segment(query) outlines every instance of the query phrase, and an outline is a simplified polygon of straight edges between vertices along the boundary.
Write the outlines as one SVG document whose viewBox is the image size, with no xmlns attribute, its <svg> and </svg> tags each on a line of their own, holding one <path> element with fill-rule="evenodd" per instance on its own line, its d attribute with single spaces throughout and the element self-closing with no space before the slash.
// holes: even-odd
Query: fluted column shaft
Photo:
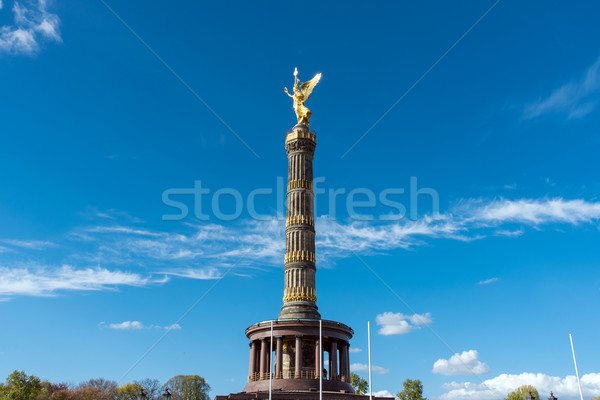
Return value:
<svg viewBox="0 0 600 400">
<path fill-rule="evenodd" d="M 286 136 L 285 146 L 288 157 L 288 179 L 285 259 L 285 265 L 284 304 L 279 318 L 305 318 L 316 319 L 320 318 L 316 305 L 316 281 L 315 276 L 316 268 L 314 216 L 313 169 L 312 165 L 314 152 L 316 145 L 316 137 L 306 126 L 299 124 Z"/>
</svg>

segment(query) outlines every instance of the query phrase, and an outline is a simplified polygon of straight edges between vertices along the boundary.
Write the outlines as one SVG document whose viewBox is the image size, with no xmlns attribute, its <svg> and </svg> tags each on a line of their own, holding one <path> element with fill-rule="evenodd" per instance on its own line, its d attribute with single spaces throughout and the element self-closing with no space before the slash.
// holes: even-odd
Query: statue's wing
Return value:
<svg viewBox="0 0 600 400">
<path fill-rule="evenodd" d="M 317 83 L 319 82 L 321 77 L 321 72 L 316 75 L 310 80 L 301 84 L 300 88 L 303 94 L 305 99 L 308 99 Z"/>
</svg>

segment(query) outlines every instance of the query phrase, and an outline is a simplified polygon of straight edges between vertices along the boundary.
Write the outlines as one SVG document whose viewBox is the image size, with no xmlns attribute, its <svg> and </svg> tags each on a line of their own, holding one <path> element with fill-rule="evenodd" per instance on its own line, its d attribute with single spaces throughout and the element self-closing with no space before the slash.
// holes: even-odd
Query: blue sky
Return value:
<svg viewBox="0 0 600 400">
<path fill-rule="evenodd" d="M 164 381 L 177 374 L 201 374 L 212 387 L 211 396 L 240 391 L 246 383 L 248 348 L 245 327 L 277 316 L 282 299 L 284 223 L 279 217 L 287 168 L 283 139 L 296 120 L 283 87 L 292 85 L 294 66 L 305 81 L 319 71 L 324 75 L 308 103 L 318 140 L 313 169 L 321 191 L 317 195 L 318 304 L 324 318 L 341 321 L 354 327 L 352 368 L 365 376 L 367 321 L 371 321 L 373 334 L 374 391 L 396 393 L 405 378 L 421 379 L 430 399 L 498 399 L 520 384 L 534 384 L 546 397 L 551 389 L 561 400 L 578 398 L 568 334 L 573 332 L 585 398 L 600 395 L 598 306 L 600 301 L 599 203 L 600 41 L 597 4 L 536 1 L 318 3 L 83 2 L 2 0 L 0 10 L 1 119 L 0 191 L 0 378 L 17 368 L 53 381 L 77 382 L 97 376 L 124 382 L 150 377 Z M 190 190 L 197 184 L 210 191 L 202 196 L 172 195 L 189 209 L 184 219 L 168 220 L 179 211 L 163 202 L 164 191 Z M 439 207 L 424 193 L 411 205 L 411 182 L 438 195 Z M 358 202 L 373 194 L 375 205 L 349 210 L 346 204 L 353 189 Z M 407 214 L 380 201 L 385 190 Z"/>
</svg>

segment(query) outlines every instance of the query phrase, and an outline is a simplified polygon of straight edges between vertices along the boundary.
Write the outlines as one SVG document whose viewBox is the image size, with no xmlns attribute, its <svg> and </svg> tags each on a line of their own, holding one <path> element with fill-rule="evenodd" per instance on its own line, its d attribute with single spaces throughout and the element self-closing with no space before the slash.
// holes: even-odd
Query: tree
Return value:
<svg viewBox="0 0 600 400">
<path fill-rule="evenodd" d="M 75 396 L 74 391 L 73 391 L 69 389 L 61 389 L 54 392 L 50 395 L 50 400 L 75 400 Z"/>
<path fill-rule="evenodd" d="M 137 398 L 139 393 L 142 388 L 142 386 L 136 383 L 128 383 L 117 388 L 116 395 L 116 400 L 129 400 L 133 398 Z"/>
<path fill-rule="evenodd" d="M 178 375 L 168 380 L 164 386 L 169 387 L 173 396 L 173 400 L 210 400 L 208 394 L 210 390 L 210 386 L 206 383 L 205 379 L 197 375 Z"/>
<path fill-rule="evenodd" d="M 43 387 L 39 378 L 33 375 L 29 376 L 22 371 L 16 371 L 16 370 L 8 376 L 6 380 L 6 385 L 3 385 L 0 392 L 2 400 L 35 400 L 37 396 L 43 392 Z"/>
<path fill-rule="evenodd" d="M 536 400 L 540 400 L 539 394 L 537 390 L 534 386 L 530 385 L 523 385 L 508 394 L 505 400 L 526 400 L 529 393 L 531 392 L 533 396 L 534 396 Z"/>
<path fill-rule="evenodd" d="M 367 393 L 368 387 L 368 382 L 357 374 L 353 372 L 350 375 L 350 382 L 356 393 L 356 394 L 363 395 Z"/>
<path fill-rule="evenodd" d="M 78 397 L 82 396 L 85 394 L 92 396 L 96 399 L 101 400 L 112 400 L 116 397 L 118 385 L 117 382 L 111 380 L 107 380 L 103 378 L 94 378 L 87 381 L 80 383 L 76 392 Z M 88 390 L 90 389 L 96 389 L 94 390 Z"/>
<path fill-rule="evenodd" d="M 106 400 L 106 394 L 100 388 L 96 387 L 88 386 L 80 387 L 72 391 L 73 400 Z"/>
<path fill-rule="evenodd" d="M 161 386 L 159 380 L 147 378 L 139 381 L 134 381 L 134 383 L 142 387 L 144 390 L 149 400 L 155 400 L 159 399 L 161 395 L 161 390 L 160 392 Z"/>
<path fill-rule="evenodd" d="M 419 379 L 414 380 L 406 379 L 403 383 L 403 390 L 395 395 L 400 400 L 428 400 L 423 397 L 423 385 Z"/>
<path fill-rule="evenodd" d="M 596 396 L 591 398 L 589 399 L 591 400 L 600 400 L 600 396 Z"/>
<path fill-rule="evenodd" d="M 69 384 L 62 382 L 64 383 L 53 383 L 45 382 L 49 384 L 46 387 L 47 393 L 48 391 L 48 396 L 51 397 L 55 392 L 62 391 L 69 391 L 70 387 L 69 388 Z"/>
</svg>

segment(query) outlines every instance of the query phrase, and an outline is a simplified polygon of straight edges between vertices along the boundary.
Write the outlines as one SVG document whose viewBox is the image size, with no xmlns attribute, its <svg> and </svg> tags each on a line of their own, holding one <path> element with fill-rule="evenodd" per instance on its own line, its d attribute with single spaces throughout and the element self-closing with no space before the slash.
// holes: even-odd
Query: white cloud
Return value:
<svg viewBox="0 0 600 400">
<path fill-rule="evenodd" d="M 510 392 L 522 385 L 533 385 L 541 393 L 549 394 L 551 390 L 560 400 L 574 400 L 579 398 L 579 393 L 576 378 L 573 374 L 563 378 L 539 373 L 522 373 L 520 374 L 502 374 L 496 377 L 486 380 L 481 383 L 461 382 L 451 382 L 443 385 L 442 388 L 448 391 L 438 398 L 441 400 L 492 400 L 505 397 Z M 600 373 L 592 373 L 581 376 L 581 381 L 584 393 L 586 398 L 600 395 Z"/>
<path fill-rule="evenodd" d="M 41 40 L 47 40 L 60 42 L 62 40 L 58 31 L 60 21 L 57 15 L 47 11 L 47 4 L 46 0 L 38 0 L 37 2 L 32 1 L 18 2 L 16 0 L 12 9 L 14 16 L 14 21 L 13 25 L 5 25 L 0 27 L 0 52 L 5 52 L 11 54 L 32 54 L 38 51 Z"/>
<path fill-rule="evenodd" d="M 147 326 L 143 324 L 139 321 L 124 321 L 120 323 L 113 323 L 107 324 L 104 322 L 100 323 L 100 327 L 105 328 L 116 330 L 132 330 L 153 329 L 176 330 L 181 330 L 181 326 L 178 324 L 173 324 L 169 326 L 165 326 L 153 325 Z"/>
<path fill-rule="evenodd" d="M 268 221 L 242 221 L 234 225 L 183 223 L 177 226 L 178 231 L 164 231 L 148 228 L 143 221 L 133 218 L 127 214 L 111 211 L 108 218 L 97 212 L 91 217 L 102 222 L 96 225 L 77 227 L 63 237 L 55 237 L 53 241 L 0 239 L 5 246 L 0 246 L 0 265 L 13 265 L 28 250 L 28 260 L 55 258 L 54 265 L 73 265 L 74 271 L 86 270 L 75 266 L 102 264 L 108 273 L 143 268 L 145 277 L 133 273 L 135 280 L 146 282 L 164 280 L 166 275 L 192 279 L 219 279 L 222 275 L 222 271 L 242 261 L 246 270 L 281 266 L 284 254 L 285 221 L 275 219 Z M 554 228 L 560 224 L 597 224 L 600 219 L 600 202 L 592 202 L 581 199 L 567 200 L 561 198 L 508 200 L 500 198 L 492 201 L 478 200 L 465 200 L 435 218 L 426 216 L 417 221 L 371 222 L 351 222 L 346 224 L 323 217 L 317 219 L 317 262 L 321 266 L 334 264 L 336 259 L 348 257 L 354 253 L 371 254 L 393 249 L 413 247 L 426 244 L 428 240 L 440 238 L 464 241 L 478 240 L 490 236 L 503 236 L 512 237 L 522 235 L 529 226 L 540 230 L 544 224 Z M 57 290 L 68 290 L 72 286 L 97 290 L 114 288 L 109 284 L 94 286 L 94 282 L 77 285 L 58 269 L 44 268 L 39 278 L 31 277 L 32 280 L 48 280 L 47 284 L 40 289 L 13 290 L 14 294 L 46 295 Z M 407 317 L 393 324 L 388 324 L 380 330 L 385 334 L 403 334 L 415 329 L 419 324 Z M 17 273 L 15 267 L 3 271 L 4 279 Z M 64 276 L 65 289 L 61 289 L 60 276 Z M 53 254 L 49 256 L 43 251 L 51 249 Z M 26 281 L 29 277 L 24 275 L 20 281 Z"/>
<path fill-rule="evenodd" d="M 352 353 L 358 353 L 362 352 L 362 349 L 354 347 L 350 347 L 352 348 L 349 348 L 349 352 Z"/>
<path fill-rule="evenodd" d="M 499 278 L 495 277 L 485 280 L 483 280 L 478 282 L 479 285 L 484 285 L 489 284 L 495 282 L 499 280 Z"/>
<path fill-rule="evenodd" d="M 469 375 L 479 375 L 489 373 L 489 367 L 478 359 L 478 351 L 474 350 L 468 350 L 470 351 L 465 351 L 461 354 L 456 353 L 449 359 L 439 359 L 434 363 L 432 372 L 448 376 Z"/>
<path fill-rule="evenodd" d="M 345 257 L 354 252 L 365 253 L 400 248 L 409 248 L 424 244 L 428 238 L 442 238 L 465 241 L 477 240 L 490 236 L 499 236 L 516 237 L 525 233 L 523 227 L 531 226 L 539 229 L 540 225 L 561 224 L 576 225 L 586 223 L 597 223 L 600 218 L 600 202 L 589 202 L 583 199 L 567 200 L 559 197 L 548 199 L 526 199 L 510 200 L 501 198 L 493 200 L 464 200 L 448 211 L 435 217 L 426 216 L 417 221 L 401 221 L 386 223 L 353 222 L 345 224 L 322 217 L 317 219 L 317 245 L 320 250 L 319 256 L 326 259 Z M 514 228 L 515 223 L 521 225 Z M 511 225 L 509 230 L 505 225 Z"/>
<path fill-rule="evenodd" d="M 142 329 L 143 328 L 142 324 L 138 321 L 123 321 L 125 322 L 117 323 L 112 323 L 107 326 L 111 329 L 120 330 Z"/>
<path fill-rule="evenodd" d="M 159 280 L 133 273 L 121 271 L 111 271 L 100 267 L 79 269 L 73 267 L 68 264 L 58 268 L 38 267 L 25 267 L 21 268 L 15 267 L 0 267 L 0 296 L 9 297 L 16 295 L 45 296 L 51 296 L 61 291 L 81 291 L 114 289 L 119 286 L 144 286 L 156 283 L 164 283 L 166 279 Z"/>
<path fill-rule="evenodd" d="M 195 268 L 189 268 L 181 270 L 174 270 L 166 272 L 162 272 L 163 274 L 168 275 L 186 278 L 193 279 L 204 280 L 208 280 L 219 279 L 222 275 L 216 268 L 208 267 L 203 269 Z"/>
<path fill-rule="evenodd" d="M 27 240 L 5 239 L 0 239 L 0 242 L 16 247 L 31 249 L 37 249 L 39 250 L 54 246 L 54 243 L 49 241 L 31 240 Z"/>
<path fill-rule="evenodd" d="M 536 225 L 552 223 L 563 223 L 574 224 L 594 222 L 600 218 L 600 202 L 591 203 L 581 199 L 573 200 L 565 200 L 561 198 L 549 199 L 538 200 L 532 199 L 523 199 L 514 201 L 503 199 L 472 207 L 471 210 L 467 210 L 467 215 L 476 222 L 483 223 L 492 223 L 515 222 Z"/>
<path fill-rule="evenodd" d="M 368 370 L 368 365 L 359 363 L 354 363 L 350 365 L 350 370 L 356 372 L 367 372 Z M 371 368 L 373 373 L 380 374 L 386 374 L 390 372 L 389 369 L 384 368 L 379 366 L 372 365 Z"/>
<path fill-rule="evenodd" d="M 375 397 L 391 397 L 395 398 L 395 395 L 390 392 L 391 391 L 386 390 L 382 390 L 380 391 L 376 391 L 372 392 L 372 395 Z"/>
<path fill-rule="evenodd" d="M 432 321 L 430 313 L 420 314 L 415 314 L 411 316 L 405 315 L 401 313 L 385 312 L 382 314 L 376 316 L 376 324 L 381 326 L 378 332 L 382 335 L 387 335 L 406 334 L 416 329 L 420 329 L 420 325 L 433 323 Z"/>
<path fill-rule="evenodd" d="M 600 80 L 598 74 L 600 67 L 600 58 L 598 58 L 588 69 L 584 77 L 576 82 L 570 82 L 554 90 L 548 97 L 541 99 L 527 106 L 524 111 L 524 118 L 530 119 L 538 117 L 544 114 L 553 113 L 565 113 L 569 119 L 574 118 L 580 118 L 588 114 L 593 111 L 597 104 L 599 99 L 598 92 L 600 88 Z"/>
</svg>

